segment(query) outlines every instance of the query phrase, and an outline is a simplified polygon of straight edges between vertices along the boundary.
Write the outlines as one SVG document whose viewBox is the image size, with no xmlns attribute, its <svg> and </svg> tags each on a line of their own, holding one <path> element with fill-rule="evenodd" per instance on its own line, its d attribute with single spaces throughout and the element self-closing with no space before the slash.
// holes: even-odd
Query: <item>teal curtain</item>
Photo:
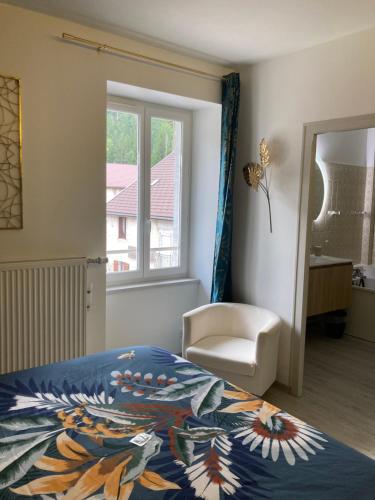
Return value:
<svg viewBox="0 0 375 500">
<path fill-rule="evenodd" d="M 222 84 L 222 112 L 221 135 L 221 152 L 218 208 L 212 282 L 211 295 L 211 302 L 231 301 L 231 257 L 232 235 L 233 205 L 233 186 L 236 155 L 240 90 L 240 78 L 238 73 L 232 73 L 223 77 Z"/>
</svg>

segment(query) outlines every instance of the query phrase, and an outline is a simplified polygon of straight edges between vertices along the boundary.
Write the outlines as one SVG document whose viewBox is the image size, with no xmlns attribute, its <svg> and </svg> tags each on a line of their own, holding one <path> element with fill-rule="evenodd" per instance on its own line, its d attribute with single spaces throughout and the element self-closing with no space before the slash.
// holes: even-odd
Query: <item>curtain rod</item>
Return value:
<svg viewBox="0 0 375 500">
<path fill-rule="evenodd" d="M 62 33 L 62 39 L 66 41 L 80 44 L 95 48 L 98 52 L 105 51 L 109 53 L 114 53 L 131 59 L 135 59 L 148 64 L 152 64 L 169 68 L 170 69 L 195 75 L 199 77 L 220 81 L 222 79 L 220 76 L 186 66 L 177 64 L 145 55 L 135 52 L 90 40 L 66 33 Z"/>
</svg>

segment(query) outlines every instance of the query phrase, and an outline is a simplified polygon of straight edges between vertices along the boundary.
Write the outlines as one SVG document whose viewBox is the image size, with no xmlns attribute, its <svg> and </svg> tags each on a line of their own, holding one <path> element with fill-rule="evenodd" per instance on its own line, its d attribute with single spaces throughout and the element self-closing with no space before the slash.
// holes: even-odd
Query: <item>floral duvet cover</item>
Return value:
<svg viewBox="0 0 375 500">
<path fill-rule="evenodd" d="M 52 499 L 172 499 L 181 500 L 199 498 L 210 500 L 232 499 L 375 499 L 375 462 L 330 438 L 309 425 L 193 364 L 160 348 L 142 346 L 111 351 L 69 361 L 0 376 L 0 498 L 19 500 L 23 498 Z"/>
</svg>

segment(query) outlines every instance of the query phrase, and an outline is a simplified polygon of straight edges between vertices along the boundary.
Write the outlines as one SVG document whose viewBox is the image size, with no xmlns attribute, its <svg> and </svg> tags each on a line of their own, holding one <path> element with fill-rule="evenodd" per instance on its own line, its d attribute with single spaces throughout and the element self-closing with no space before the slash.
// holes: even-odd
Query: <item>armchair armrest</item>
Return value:
<svg viewBox="0 0 375 500">
<path fill-rule="evenodd" d="M 256 365 L 265 364 L 271 366 L 275 366 L 275 372 L 278 356 L 279 332 L 280 331 L 281 321 L 279 317 L 273 314 L 269 322 L 261 330 L 256 337 Z"/>
<path fill-rule="evenodd" d="M 183 337 L 182 354 L 185 358 L 187 348 L 202 339 L 208 336 L 210 332 L 213 333 L 219 334 L 222 315 L 217 313 L 224 311 L 225 307 L 222 303 L 215 303 L 202 306 L 188 312 L 183 315 Z"/>
</svg>

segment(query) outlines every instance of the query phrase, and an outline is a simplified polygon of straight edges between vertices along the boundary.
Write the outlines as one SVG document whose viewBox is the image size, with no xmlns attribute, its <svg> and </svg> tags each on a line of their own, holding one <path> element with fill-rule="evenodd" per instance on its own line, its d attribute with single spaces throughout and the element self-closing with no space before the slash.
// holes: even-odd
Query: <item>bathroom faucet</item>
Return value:
<svg viewBox="0 0 375 500">
<path fill-rule="evenodd" d="M 365 287 L 365 280 L 366 276 L 364 275 L 363 268 L 361 267 L 355 267 L 357 268 L 353 268 L 352 277 L 352 284 L 356 286 L 363 287 Z"/>
</svg>

